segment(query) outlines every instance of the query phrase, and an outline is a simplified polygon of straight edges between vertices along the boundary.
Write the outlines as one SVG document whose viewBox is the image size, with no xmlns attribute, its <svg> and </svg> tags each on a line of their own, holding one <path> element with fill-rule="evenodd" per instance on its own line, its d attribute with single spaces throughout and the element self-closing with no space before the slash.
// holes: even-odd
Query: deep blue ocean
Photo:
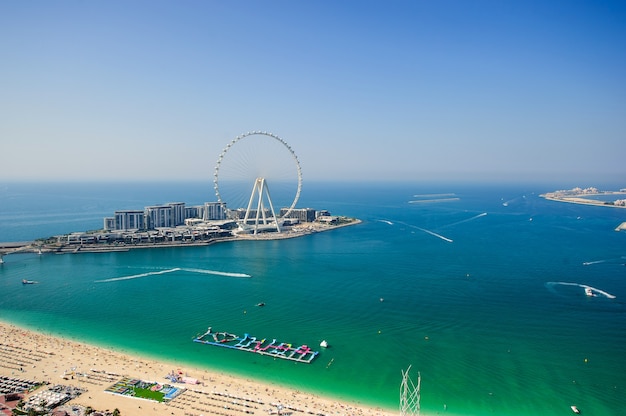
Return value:
<svg viewBox="0 0 626 416">
<path fill-rule="evenodd" d="M 580 185 L 616 190 L 625 184 L 514 184 L 416 183 L 304 184 L 298 207 L 310 207 L 361 219 L 361 224 L 289 240 L 227 242 L 204 247 L 160 248 L 111 253 L 53 255 L 7 254 L 0 269 L 0 320 L 120 350 L 279 383 L 299 389 L 397 409 L 402 370 L 410 366 L 422 376 L 422 412 L 456 415 L 565 415 L 574 404 L 586 415 L 621 415 L 626 409 L 626 234 L 614 229 L 626 219 L 626 210 L 546 201 L 538 194 Z M 151 205 L 181 200 L 191 206 L 215 200 L 210 183 L 158 184 L 0 184 L 0 241 L 25 241 L 58 234 L 102 228 L 103 219 L 117 209 L 139 209 Z M 215 330 L 312 346 L 321 352 L 310 365 L 193 343 L 192 338 L 210 326 Z M 21 285 L 22 278 L 40 282 L 35 285 Z M 331 346 L 327 349 L 316 348 L 324 338 Z M 594 297 L 584 295 L 587 286 L 593 289 Z"/>
</svg>

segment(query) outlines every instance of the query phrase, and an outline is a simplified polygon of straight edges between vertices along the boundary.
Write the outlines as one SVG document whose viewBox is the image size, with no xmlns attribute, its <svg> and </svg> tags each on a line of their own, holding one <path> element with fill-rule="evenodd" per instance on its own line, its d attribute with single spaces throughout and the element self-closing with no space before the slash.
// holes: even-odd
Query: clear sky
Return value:
<svg viewBox="0 0 626 416">
<path fill-rule="evenodd" d="M 238 135 L 254 129 L 272 132 L 290 143 L 300 160 L 305 180 L 404 180 L 427 181 L 438 179 L 564 180 L 591 187 L 598 180 L 626 181 L 626 1 L 441 0 L 342 1 L 338 0 L 292 1 L 39 1 L 1 0 L 0 5 L 0 181 L 29 180 L 211 180 L 217 157 L 228 142 Z"/>
</svg>

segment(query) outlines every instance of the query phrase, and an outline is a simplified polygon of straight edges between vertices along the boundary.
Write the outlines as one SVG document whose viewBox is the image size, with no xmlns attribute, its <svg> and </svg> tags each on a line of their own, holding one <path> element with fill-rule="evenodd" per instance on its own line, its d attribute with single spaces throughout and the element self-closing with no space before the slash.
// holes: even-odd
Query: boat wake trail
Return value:
<svg viewBox="0 0 626 416">
<path fill-rule="evenodd" d="M 526 196 L 524 195 L 517 197 L 503 202 L 502 205 L 506 207 L 508 207 L 511 203 L 515 202 L 519 199 L 526 199 Z"/>
<path fill-rule="evenodd" d="M 211 270 L 188 268 L 173 268 L 171 269 L 149 272 L 128 276 L 119 277 L 101 280 L 96 280 L 95 283 L 103 283 L 135 279 L 154 275 L 158 275 L 180 271 L 184 271 L 194 273 L 217 275 L 223 276 L 234 277 L 249 278 L 253 276 L 243 273 L 224 272 Z"/>
<path fill-rule="evenodd" d="M 385 223 L 389 225 L 393 225 L 393 222 L 392 222 L 388 220 L 385 220 L 381 219 L 377 221 Z"/>
<path fill-rule="evenodd" d="M 434 236 L 439 238 L 447 242 L 453 243 L 453 240 L 441 235 L 429 230 L 413 225 L 402 222 L 397 222 L 400 224 L 416 229 Z"/>
<path fill-rule="evenodd" d="M 583 262 L 583 265 L 587 266 L 589 265 L 603 263 L 607 261 L 608 260 L 599 260 L 597 261 Z"/>
<path fill-rule="evenodd" d="M 558 285 L 571 286 L 579 287 L 583 289 L 589 289 L 594 296 L 599 296 L 597 295 L 603 296 L 610 299 L 615 299 L 616 296 L 602 290 L 586 285 L 577 283 L 563 282 L 547 282 L 546 285 L 549 288 L 553 288 Z"/>
<path fill-rule="evenodd" d="M 153 275 L 157 275 L 169 273 L 178 271 L 182 270 L 179 268 L 170 269 L 152 272 L 143 273 L 135 275 L 113 278 L 101 280 L 97 280 L 94 282 L 99 283 L 113 282 L 115 281 L 128 280 L 145 277 Z"/>
<path fill-rule="evenodd" d="M 413 227 L 429 234 L 439 238 L 445 241 L 452 243 L 453 241 L 453 240 L 436 233 L 429 230 L 414 226 L 416 227 Z"/>
<path fill-rule="evenodd" d="M 237 277 L 249 278 L 253 276 L 243 273 L 224 272 L 211 270 L 200 269 L 182 268 L 184 269 L 179 269 L 181 270 L 189 272 L 207 274 L 218 275 L 222 276 Z"/>
<path fill-rule="evenodd" d="M 486 216 L 487 214 L 488 213 L 484 212 L 480 214 L 479 214 L 467 219 L 459 221 L 440 227 L 441 228 L 445 228 L 450 227 L 467 222 Z"/>
</svg>

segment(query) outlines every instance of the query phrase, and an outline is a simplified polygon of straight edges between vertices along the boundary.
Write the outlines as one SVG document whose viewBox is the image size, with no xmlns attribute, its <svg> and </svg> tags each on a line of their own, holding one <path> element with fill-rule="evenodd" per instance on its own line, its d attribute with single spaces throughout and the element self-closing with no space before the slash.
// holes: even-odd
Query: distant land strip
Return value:
<svg viewBox="0 0 626 416">
<path fill-rule="evenodd" d="M 447 202 L 460 200 L 460 198 L 456 197 L 452 198 L 443 198 L 427 199 L 413 200 L 407 201 L 411 204 L 424 203 L 426 203 Z"/>
<path fill-rule="evenodd" d="M 448 197 L 455 196 L 455 194 L 453 193 L 435 193 L 433 194 L 417 194 L 412 196 L 415 198 L 431 198 Z"/>
<path fill-rule="evenodd" d="M 604 201 L 591 198 L 595 196 L 607 195 L 626 196 L 626 190 L 622 189 L 619 191 L 599 191 L 594 188 L 589 188 L 585 190 L 579 188 L 575 188 L 567 191 L 558 191 L 542 194 L 539 196 L 548 200 L 578 204 L 619 208 L 626 208 L 626 199 L 618 199 L 615 201 Z"/>
</svg>

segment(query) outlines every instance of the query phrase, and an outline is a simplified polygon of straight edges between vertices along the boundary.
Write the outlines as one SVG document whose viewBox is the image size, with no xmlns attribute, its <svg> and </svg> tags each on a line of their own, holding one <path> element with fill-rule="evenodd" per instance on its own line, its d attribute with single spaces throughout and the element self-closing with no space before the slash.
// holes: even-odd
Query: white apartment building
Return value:
<svg viewBox="0 0 626 416">
<path fill-rule="evenodd" d="M 146 228 L 145 215 L 144 210 L 122 210 L 114 212 L 114 230 L 142 230 Z"/>
<path fill-rule="evenodd" d="M 172 211 L 171 215 L 172 217 L 172 225 L 174 226 L 183 225 L 185 218 L 185 203 L 181 202 L 174 202 L 166 204 L 166 205 L 171 207 Z"/>
<path fill-rule="evenodd" d="M 207 221 L 214 220 L 222 220 L 226 219 L 226 213 L 225 204 L 217 202 L 205 202 L 204 207 L 203 220 Z"/>
<path fill-rule="evenodd" d="M 145 212 L 147 221 L 147 228 L 151 229 L 167 227 L 174 227 L 173 209 L 171 205 L 162 205 L 160 206 L 150 206 L 145 208 Z"/>
</svg>

